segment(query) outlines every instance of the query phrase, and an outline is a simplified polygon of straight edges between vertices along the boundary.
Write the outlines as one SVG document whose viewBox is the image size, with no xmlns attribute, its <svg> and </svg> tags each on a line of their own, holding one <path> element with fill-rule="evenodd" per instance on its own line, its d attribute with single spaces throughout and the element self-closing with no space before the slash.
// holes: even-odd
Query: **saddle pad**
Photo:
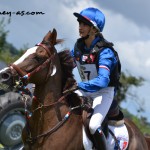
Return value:
<svg viewBox="0 0 150 150">
<path fill-rule="evenodd" d="M 113 132 L 116 137 L 118 141 L 119 147 L 120 145 L 121 150 L 126 150 L 128 146 L 129 140 L 129 135 L 126 127 L 124 123 L 123 125 L 119 126 L 110 126 L 110 125 L 108 126 L 111 131 Z M 83 141 L 84 149 L 87 150 L 93 150 L 92 148 L 93 144 L 86 135 L 84 127 L 83 128 Z M 117 148 L 117 146 L 114 139 L 110 133 L 109 134 L 107 140 L 107 147 L 108 145 L 107 149 L 110 150 L 116 150 Z"/>
<path fill-rule="evenodd" d="M 108 126 L 111 131 L 113 132 L 116 137 L 118 141 L 118 143 L 120 147 L 121 150 L 126 150 L 128 146 L 129 140 L 129 136 L 128 131 L 124 123 L 123 125 L 119 126 Z M 114 139 L 110 133 L 107 139 L 108 143 L 108 148 L 109 150 L 113 150 L 117 149 L 117 146 Z"/>
</svg>

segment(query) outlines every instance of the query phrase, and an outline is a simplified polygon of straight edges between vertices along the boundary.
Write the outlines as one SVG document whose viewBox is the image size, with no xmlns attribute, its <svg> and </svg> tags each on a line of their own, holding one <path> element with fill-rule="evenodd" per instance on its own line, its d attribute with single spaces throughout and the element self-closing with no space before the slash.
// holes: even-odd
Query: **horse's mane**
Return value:
<svg viewBox="0 0 150 150">
<path fill-rule="evenodd" d="M 67 89 L 68 88 L 72 87 L 75 83 L 76 82 L 74 78 L 73 72 L 73 68 L 74 69 L 76 65 L 74 59 L 71 55 L 70 51 L 68 50 L 64 50 L 58 53 L 58 55 L 60 60 L 62 71 L 62 75 L 63 73 L 62 78 L 63 78 L 62 80 L 63 84 L 62 82 L 63 87 L 63 91 Z"/>
<path fill-rule="evenodd" d="M 74 69 L 76 65 L 74 59 L 71 55 L 70 51 L 69 50 L 66 50 L 59 52 L 58 55 L 59 56 L 62 70 L 62 86 L 63 84 L 62 91 L 63 91 L 67 90 L 76 86 L 76 80 L 74 79 L 73 70 Z M 70 107 L 72 107 L 80 105 L 81 101 L 77 94 L 73 92 L 71 94 L 67 95 L 66 100 L 66 101 Z M 77 110 L 76 111 L 77 114 L 81 114 L 81 109 L 79 109 Z"/>
</svg>

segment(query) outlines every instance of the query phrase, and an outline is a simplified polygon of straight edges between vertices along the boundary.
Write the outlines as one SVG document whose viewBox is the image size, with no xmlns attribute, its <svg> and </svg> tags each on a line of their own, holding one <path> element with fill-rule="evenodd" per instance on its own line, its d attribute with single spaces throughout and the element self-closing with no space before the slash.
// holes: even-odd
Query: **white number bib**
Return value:
<svg viewBox="0 0 150 150">
<path fill-rule="evenodd" d="M 77 66 L 80 76 L 82 80 L 83 81 L 87 81 L 92 79 L 96 77 L 97 77 L 98 74 L 97 73 L 96 65 L 94 64 L 87 64 L 81 65 L 77 60 L 76 62 Z"/>
</svg>

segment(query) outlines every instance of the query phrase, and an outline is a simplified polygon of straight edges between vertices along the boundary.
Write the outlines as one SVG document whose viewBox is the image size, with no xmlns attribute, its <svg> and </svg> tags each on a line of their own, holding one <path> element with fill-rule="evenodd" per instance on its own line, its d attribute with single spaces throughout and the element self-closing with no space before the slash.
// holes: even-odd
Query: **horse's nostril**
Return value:
<svg viewBox="0 0 150 150">
<path fill-rule="evenodd" d="M 2 76 L 2 78 L 6 80 L 10 78 L 10 74 L 7 73 L 3 73 Z"/>
</svg>

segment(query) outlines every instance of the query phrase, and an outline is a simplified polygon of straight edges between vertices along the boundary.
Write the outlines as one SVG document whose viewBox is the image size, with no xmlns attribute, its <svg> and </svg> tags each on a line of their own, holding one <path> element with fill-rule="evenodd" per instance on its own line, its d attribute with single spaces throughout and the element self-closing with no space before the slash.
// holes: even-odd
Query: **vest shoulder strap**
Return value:
<svg viewBox="0 0 150 150">
<path fill-rule="evenodd" d="M 105 40 L 102 40 L 95 45 L 93 49 L 93 51 L 98 52 L 99 52 L 103 49 L 105 48 L 109 48 L 113 50 L 114 52 L 113 43 L 109 42 L 104 39 Z"/>
</svg>

